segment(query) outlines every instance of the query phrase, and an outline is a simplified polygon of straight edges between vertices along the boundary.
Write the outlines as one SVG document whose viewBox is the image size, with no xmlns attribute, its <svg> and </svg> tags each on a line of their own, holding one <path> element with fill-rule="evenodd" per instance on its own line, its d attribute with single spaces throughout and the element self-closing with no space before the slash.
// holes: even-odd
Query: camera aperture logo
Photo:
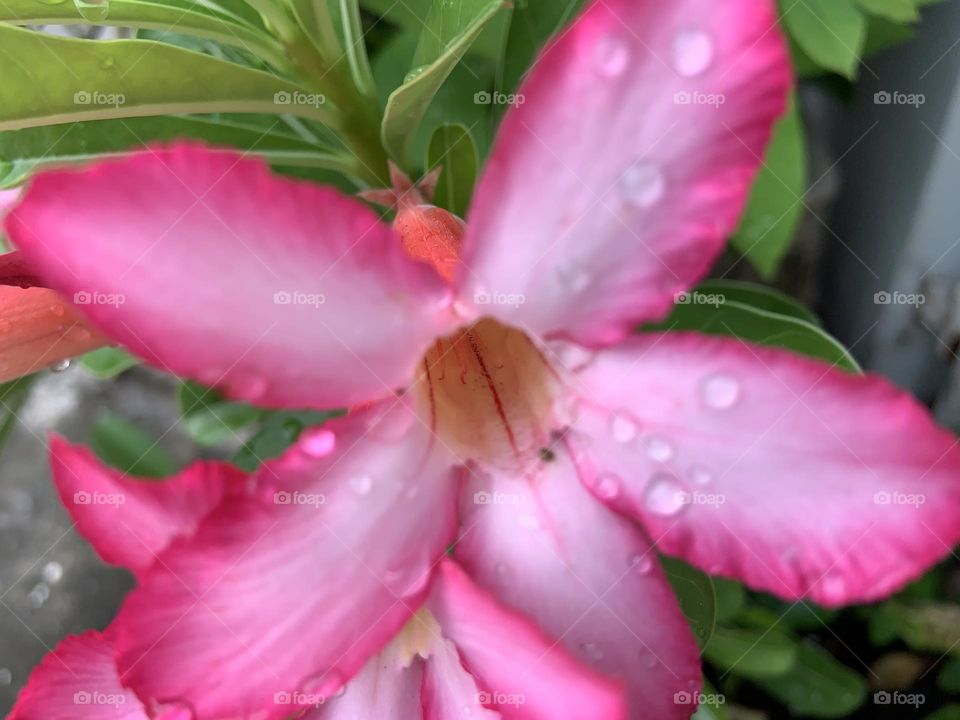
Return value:
<svg viewBox="0 0 960 720">
<path fill-rule="evenodd" d="M 326 103 L 326 96 L 321 93 L 307 93 L 299 91 L 279 91 L 274 94 L 273 101 L 275 105 L 284 106 L 305 106 L 318 108 Z"/>
<path fill-rule="evenodd" d="M 273 294 L 273 301 L 275 305 L 304 306 L 308 306 L 318 308 L 326 303 L 326 298 L 324 294 L 318 293 L 309 293 L 298 291 L 279 291 Z"/>
<path fill-rule="evenodd" d="M 101 306 L 111 306 L 117 309 L 127 301 L 125 295 L 118 293 L 108 293 L 97 291 L 90 291 L 82 290 L 74 293 L 73 300 L 74 304 L 78 305 Z"/>
<path fill-rule="evenodd" d="M 126 104 L 126 98 L 124 94 L 120 93 L 106 93 L 98 91 L 79 91 L 74 94 L 73 99 L 74 104 L 78 106 L 105 106 L 118 108 Z"/>
<path fill-rule="evenodd" d="M 926 495 L 919 493 L 907 493 L 896 491 L 879 491 L 874 494 L 874 504 L 884 506 L 897 506 L 920 507 L 926 503 Z"/>
<path fill-rule="evenodd" d="M 899 691 L 878 691 L 874 693 L 873 700 L 875 705 L 895 705 L 910 706 L 918 708 L 925 703 L 925 695 L 921 693 L 906 693 Z"/>
<path fill-rule="evenodd" d="M 719 693 L 713 694 L 705 694 L 698 691 L 679 691 L 674 694 L 674 703 L 677 705 L 711 705 L 715 706 L 724 704 L 726 701 L 725 695 Z"/>
</svg>

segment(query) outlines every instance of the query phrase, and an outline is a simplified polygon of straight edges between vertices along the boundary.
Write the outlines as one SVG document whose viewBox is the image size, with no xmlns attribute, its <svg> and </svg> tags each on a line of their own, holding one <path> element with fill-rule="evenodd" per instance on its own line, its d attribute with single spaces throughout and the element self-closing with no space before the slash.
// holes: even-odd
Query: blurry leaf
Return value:
<svg viewBox="0 0 960 720">
<path fill-rule="evenodd" d="M 168 45 L 145 40 L 91 41 L 51 36 L 7 25 L 0 25 L 0 71 L 4 79 L 0 86 L 0 130 L 64 123 L 72 121 L 200 112 L 293 112 L 325 122 L 332 117 L 323 105 L 291 104 L 283 101 L 301 90 L 297 85 L 269 74 Z"/>
<path fill-rule="evenodd" d="M 391 93 L 386 106 L 382 127 L 382 137 L 385 148 L 400 163 L 406 165 L 418 127 L 433 98 L 460 59 L 483 28 L 501 8 L 503 0 L 464 0 L 452 4 L 444 0 L 435 0 L 426 20 L 412 60 L 412 66 L 402 85 Z"/>
<path fill-rule="evenodd" d="M 740 614 L 737 619 L 740 624 L 762 629 L 776 625 L 781 625 L 795 631 L 809 633 L 822 630 L 840 614 L 838 610 L 827 610 L 815 605 L 802 602 L 788 603 L 764 596 L 755 596 L 754 600 Z M 772 603 L 776 608 L 759 606 L 757 602 L 765 600 Z"/>
<path fill-rule="evenodd" d="M 100 459 L 109 465 L 133 476 L 159 478 L 168 476 L 177 472 L 177 464 L 155 440 L 138 428 L 128 419 L 112 413 L 105 413 L 98 418 L 92 429 L 91 446 Z"/>
<path fill-rule="evenodd" d="M 937 676 L 937 683 L 940 688 L 946 692 L 953 694 L 960 694 L 960 658 L 953 657 L 946 660 L 940 670 Z"/>
<path fill-rule="evenodd" d="M 468 129 L 461 125 L 443 125 L 434 132 L 428 150 L 426 167 L 429 171 L 439 165 L 443 167 L 434 201 L 437 206 L 442 207 L 462 218 L 465 217 L 472 195 L 477 173 L 478 160 L 476 148 Z"/>
<path fill-rule="evenodd" d="M 939 709 L 931 715 L 926 716 L 925 720 L 960 720 L 960 704 L 950 704 Z"/>
<path fill-rule="evenodd" d="M 95 376 L 101 379 L 110 379 L 139 364 L 140 360 L 120 348 L 108 347 L 103 347 L 85 354 L 81 359 L 81 363 L 85 369 Z"/>
<path fill-rule="evenodd" d="M 861 9 L 873 15 L 880 16 L 899 23 L 909 23 L 917 20 L 919 16 L 914 0 L 855 0 Z"/>
<path fill-rule="evenodd" d="M 843 346 L 821 329 L 811 323 L 792 317 L 756 309 L 734 301 L 726 302 L 719 297 L 698 289 L 681 297 L 670 316 L 664 321 L 653 326 L 646 326 L 643 330 L 695 330 L 710 334 L 731 336 L 763 345 L 782 348 L 823 360 L 847 371 L 860 372 L 858 364 Z"/>
<path fill-rule="evenodd" d="M 18 412 L 28 398 L 31 386 L 36 376 L 31 375 L 18 378 L 9 382 L 0 383 L 0 450 L 18 420 Z"/>
<path fill-rule="evenodd" d="M 867 609 L 868 617 L 868 633 L 871 644 L 876 647 L 882 647 L 888 645 L 899 638 L 903 609 L 896 601 L 888 601 Z"/>
<path fill-rule="evenodd" d="M 712 577 L 716 599 L 717 623 L 724 623 L 733 620 L 740 612 L 745 604 L 747 595 L 744 587 L 741 583 L 723 578 Z"/>
<path fill-rule="evenodd" d="M 752 187 L 748 203 L 739 228 L 731 241 L 733 247 L 747 258 L 765 280 L 775 276 L 792 241 L 804 208 L 802 199 L 807 189 L 807 168 L 803 126 L 798 110 L 795 98 L 791 97 L 787 112 L 776 125 L 772 139 L 767 149 L 764 163 Z"/>
<path fill-rule="evenodd" d="M 792 715 L 819 718 L 839 718 L 852 712 L 866 701 L 868 688 L 865 680 L 861 675 L 837 661 L 830 653 L 818 646 L 803 643 L 798 648 L 795 664 L 789 673 L 769 679 L 753 679 L 756 683 L 770 695 L 786 705 Z"/>
<path fill-rule="evenodd" d="M 764 678 L 783 674 L 791 669 L 798 657 L 798 646 L 797 641 L 778 630 L 771 628 L 760 630 L 717 627 L 710 641 L 703 650 L 704 657 L 711 663 L 718 668 L 743 677 L 754 678 Z"/>
<path fill-rule="evenodd" d="M 946 652 L 960 656 L 960 606 L 946 603 L 926 603 L 912 603 L 900 606 L 900 621 L 899 630 L 901 639 L 914 649 L 923 651 Z"/>
<path fill-rule="evenodd" d="M 784 23 L 795 41 L 810 58 L 823 67 L 841 74 L 851 79 L 855 77 L 862 53 L 866 36 L 866 17 L 853 5 L 852 0 L 779 0 Z"/>
<path fill-rule="evenodd" d="M 357 87 L 363 95 L 372 98 L 376 98 L 376 87 L 370 66 L 360 14 L 358 0 L 339 0 L 340 14 L 343 29 L 344 49 L 350 68 L 351 74 Z"/>
<path fill-rule="evenodd" d="M 251 472 L 257 468 L 265 461 L 280 455 L 294 443 L 304 429 L 321 424 L 331 418 L 341 415 L 343 411 L 277 411 L 269 414 L 258 430 L 244 446 L 231 458 L 231 462 L 247 472 Z"/>
<path fill-rule="evenodd" d="M 736 302 L 752 308 L 798 319 L 819 326 L 821 321 L 797 300 L 775 289 L 759 284 L 738 281 L 718 280 L 706 280 L 698 287 L 698 291 L 707 294 L 722 294 L 726 302 Z"/>
<path fill-rule="evenodd" d="M 690 720 L 728 720 L 730 716 L 727 711 L 725 705 L 726 699 L 712 686 L 704 679 L 702 695 L 701 693 L 700 703 L 696 712 Z"/>
<path fill-rule="evenodd" d="M 218 392 L 190 380 L 180 384 L 178 396 L 184 426 L 197 443 L 204 446 L 210 446 L 237 439 L 240 432 L 263 416 L 265 411 L 247 404 L 228 401 Z"/>
<path fill-rule="evenodd" d="M 701 647 L 708 643 L 714 631 L 716 616 L 716 601 L 712 579 L 704 573 L 678 560 L 664 556 L 660 558 L 664 570 L 672 586 L 681 607 L 690 624 L 696 638 Z"/>
</svg>

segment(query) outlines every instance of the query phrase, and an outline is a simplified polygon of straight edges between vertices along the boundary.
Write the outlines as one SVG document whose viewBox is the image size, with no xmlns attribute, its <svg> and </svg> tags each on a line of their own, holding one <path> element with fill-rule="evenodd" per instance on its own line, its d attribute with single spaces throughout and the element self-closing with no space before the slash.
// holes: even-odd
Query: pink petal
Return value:
<svg viewBox="0 0 960 720">
<path fill-rule="evenodd" d="M 9 190 L 0 190 L 0 220 L 15 206 L 19 199 L 21 193 L 21 189 L 11 189 Z"/>
<path fill-rule="evenodd" d="M 783 111 L 792 73 L 771 0 L 676 0 L 669 2 L 597 0 L 545 54 L 519 91 L 523 102 L 509 111 L 470 210 L 461 275 L 463 302 L 476 301 L 478 310 L 545 336 L 562 333 L 589 344 L 616 342 L 639 321 L 658 318 L 668 312 L 675 296 L 704 275 L 735 228 L 776 119 Z"/>
<path fill-rule="evenodd" d="M 479 688 L 476 678 L 464 668 L 456 646 L 449 640 L 440 636 L 432 646 L 431 653 L 424 666 L 422 693 L 422 703 L 424 710 L 424 720 L 447 720 L 454 718 L 466 717 L 470 720 L 496 720 L 502 717 L 510 717 L 509 713 L 503 714 L 484 706 L 491 704 L 497 699 L 493 694 Z"/>
<path fill-rule="evenodd" d="M 584 400 L 573 434 L 589 437 L 581 465 L 586 484 L 620 510 L 641 520 L 659 547 L 712 573 L 738 578 L 755 588 L 789 598 L 809 597 L 827 606 L 873 600 L 889 594 L 945 556 L 960 539 L 960 454 L 953 435 L 938 427 L 914 399 L 879 377 L 854 375 L 784 351 L 750 345 L 734 339 L 685 333 L 641 336 L 599 354 L 581 371 L 575 386 Z"/>
<path fill-rule="evenodd" d="M 227 487 L 240 484 L 244 474 L 225 463 L 197 462 L 171 478 L 163 481 L 131 478 L 119 471 L 105 466 L 86 448 L 53 436 L 50 442 L 51 464 L 53 479 L 64 505 L 75 521 L 78 532 L 86 538 L 106 562 L 122 566 L 138 573 L 145 571 L 175 538 L 192 534 L 203 517 L 219 504 Z"/>
<path fill-rule="evenodd" d="M 673 703 L 675 692 L 694 692 L 701 685 L 698 648 L 671 588 L 659 566 L 649 540 L 633 524 L 604 507 L 583 488 L 563 446 L 529 479 L 493 474 L 472 479 L 462 509 L 464 529 L 456 547 L 456 557 L 479 583 L 496 594 L 500 600 L 533 618 L 583 662 L 628 686 L 631 718 L 687 719 L 690 707 Z M 452 634 L 462 649 L 462 639 Z"/>
<path fill-rule="evenodd" d="M 134 693 L 122 686 L 114 663 L 112 646 L 100 633 L 90 632 L 66 638 L 36 667 L 21 692 L 8 720 L 137 720 L 147 720 L 148 716 L 143 706 Z"/>
<path fill-rule="evenodd" d="M 624 697 L 618 684 L 578 662 L 557 642 L 526 618 L 503 607 L 490 595 L 476 586 L 453 562 L 446 561 L 429 605 L 447 637 L 454 641 L 466 666 L 481 682 L 492 707 L 496 707 L 505 718 L 531 720 L 613 720 L 626 717 Z M 515 536 L 504 538 L 509 544 L 519 539 Z M 561 589 L 554 602 L 567 593 Z M 542 621 L 545 617 L 533 614 Z"/>
<path fill-rule="evenodd" d="M 423 601 L 433 568 L 455 532 L 455 509 L 459 483 L 453 460 L 403 403 L 394 401 L 328 424 L 326 429 L 307 434 L 289 454 L 263 468 L 249 494 L 229 497 L 203 521 L 194 536 L 172 544 L 123 606 L 117 621 L 119 665 L 127 682 L 144 698 L 189 702 L 201 718 L 267 711 L 270 717 L 284 717 L 292 708 L 274 701 L 276 694 L 295 691 L 330 696 L 374 655 Z"/>
<path fill-rule="evenodd" d="M 273 176 L 261 160 L 192 145 L 147 150 L 85 169 L 51 171 L 36 178 L 6 222 L 7 231 L 38 275 L 69 299 L 104 333 L 160 367 L 224 389 L 230 396 L 275 406 L 343 406 L 382 396 L 405 384 L 429 342 L 448 328 L 447 289 L 431 269 L 407 258 L 394 232 L 363 204 L 332 189 Z"/>
</svg>

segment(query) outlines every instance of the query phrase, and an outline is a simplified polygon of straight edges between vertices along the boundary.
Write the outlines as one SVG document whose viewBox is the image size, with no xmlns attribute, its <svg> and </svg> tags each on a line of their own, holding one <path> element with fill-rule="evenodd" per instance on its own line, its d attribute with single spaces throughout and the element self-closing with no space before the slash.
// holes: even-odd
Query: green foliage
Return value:
<svg viewBox="0 0 960 720">
<path fill-rule="evenodd" d="M 478 160 L 476 146 L 467 128 L 458 124 L 447 124 L 437 128 L 433 135 L 428 149 L 426 167 L 431 170 L 438 166 L 442 167 L 435 199 L 435 204 L 452 212 L 461 218 L 465 217 L 472 195 L 478 169 Z"/>
<path fill-rule="evenodd" d="M 85 354 L 81 359 L 82 366 L 92 374 L 101 379 L 112 379 L 127 370 L 139 364 L 139 360 L 122 349 L 111 347 L 104 347 Z"/>
<path fill-rule="evenodd" d="M 92 449 L 103 462 L 117 469 L 136 477 L 161 478 L 169 476 L 177 472 L 177 464 L 159 444 L 159 439 L 152 437 L 136 426 L 127 418 L 108 412 L 101 415 L 93 426 L 91 440 Z"/>
</svg>

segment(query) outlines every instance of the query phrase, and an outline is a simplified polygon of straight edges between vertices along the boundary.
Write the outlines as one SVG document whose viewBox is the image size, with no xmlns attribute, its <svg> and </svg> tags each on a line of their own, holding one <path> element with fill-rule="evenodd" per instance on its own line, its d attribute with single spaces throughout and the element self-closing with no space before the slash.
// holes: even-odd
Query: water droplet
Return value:
<svg viewBox="0 0 960 720">
<path fill-rule="evenodd" d="M 303 432 L 300 437 L 299 444 L 299 448 L 304 454 L 314 458 L 321 458 L 330 454 L 334 449 L 336 445 L 336 435 L 330 430 L 323 428 L 312 428 Z"/>
<path fill-rule="evenodd" d="M 636 438 L 638 431 L 638 427 L 635 421 L 627 415 L 618 413 L 611 418 L 611 432 L 615 440 L 620 443 L 625 444 L 632 441 Z"/>
<path fill-rule="evenodd" d="M 50 371 L 54 373 L 59 373 L 64 371 L 69 368 L 71 363 L 70 359 L 65 359 L 56 362 L 49 367 Z"/>
<path fill-rule="evenodd" d="M 719 410 L 729 409 L 736 403 L 740 395 L 740 384 L 736 379 L 726 375 L 715 375 L 706 379 L 701 386 L 701 393 L 703 401 L 708 407 Z"/>
<path fill-rule="evenodd" d="M 600 74 L 606 77 L 616 77 L 624 73 L 629 63 L 630 57 L 630 48 L 621 36 L 614 34 L 606 34 L 599 39 L 593 50 L 593 67 Z"/>
<path fill-rule="evenodd" d="M 41 582 L 34 586 L 28 594 L 27 598 L 29 605 L 34 609 L 40 609 L 50 597 L 50 587 L 45 583 Z"/>
<path fill-rule="evenodd" d="M 635 554 L 630 557 L 629 562 L 629 566 L 635 569 L 640 574 L 647 574 L 652 570 L 653 564 L 652 551 L 644 554 Z"/>
<path fill-rule="evenodd" d="M 105 21 L 109 14 L 109 4 L 108 0 L 75 0 L 75 6 L 82 17 L 86 20 L 93 23 Z"/>
<path fill-rule="evenodd" d="M 613 473 L 602 473 L 596 479 L 595 486 L 597 495 L 604 500 L 610 500 L 614 499 L 619 495 L 621 488 L 621 478 Z"/>
<path fill-rule="evenodd" d="M 597 642 L 586 642 L 581 645 L 581 648 L 588 657 L 595 661 L 602 659 L 604 655 L 602 647 Z"/>
<path fill-rule="evenodd" d="M 61 564 L 55 561 L 50 561 L 44 565 L 41 574 L 42 579 L 47 583 L 52 584 L 56 584 L 63 578 L 63 569 Z"/>
<path fill-rule="evenodd" d="M 367 495 L 370 491 L 373 484 L 373 479 L 368 475 L 362 474 L 353 477 L 349 479 L 348 483 L 351 489 L 356 493 L 360 495 Z"/>
<path fill-rule="evenodd" d="M 74 341 L 79 342 L 84 342 L 88 341 L 91 337 L 91 332 L 87 329 L 81 326 L 77 326 L 72 329 L 71 334 Z"/>
<path fill-rule="evenodd" d="M 689 475 L 690 479 L 695 485 L 704 486 L 709 485 L 713 480 L 713 474 L 703 466 L 696 465 L 690 468 Z"/>
<path fill-rule="evenodd" d="M 50 310 L 52 314 L 58 317 L 64 316 L 65 312 L 65 307 L 61 304 L 50 305 Z"/>
<path fill-rule="evenodd" d="M 414 68 L 408 72 L 404 79 L 404 83 L 408 83 L 413 81 L 424 73 L 428 66 L 427 65 L 423 65 Z"/>
<path fill-rule="evenodd" d="M 645 443 L 649 457 L 654 461 L 664 463 L 668 461 L 673 457 L 674 451 L 672 444 L 664 438 L 654 435 L 646 439 Z"/>
<path fill-rule="evenodd" d="M 651 163 L 641 161 L 633 164 L 624 172 L 619 181 L 619 191 L 623 200 L 632 205 L 643 208 L 653 206 L 663 197 L 666 186 L 666 182 L 663 173 L 659 167 Z"/>
<path fill-rule="evenodd" d="M 591 279 L 589 274 L 582 269 L 578 264 L 558 266 L 557 274 L 560 284 L 567 292 L 578 293 L 586 289 L 590 284 Z"/>
<path fill-rule="evenodd" d="M 686 31 L 678 34 L 674 39 L 672 45 L 673 64 L 676 71 L 684 77 L 694 77 L 704 72 L 710 65 L 713 59 L 714 51 L 714 44 L 710 37 L 702 31 Z"/>
<path fill-rule="evenodd" d="M 652 477 L 646 492 L 645 505 L 650 512 L 665 517 L 675 516 L 683 510 L 687 502 L 687 496 L 683 488 L 672 476 L 665 474 L 659 474 Z"/>
</svg>

